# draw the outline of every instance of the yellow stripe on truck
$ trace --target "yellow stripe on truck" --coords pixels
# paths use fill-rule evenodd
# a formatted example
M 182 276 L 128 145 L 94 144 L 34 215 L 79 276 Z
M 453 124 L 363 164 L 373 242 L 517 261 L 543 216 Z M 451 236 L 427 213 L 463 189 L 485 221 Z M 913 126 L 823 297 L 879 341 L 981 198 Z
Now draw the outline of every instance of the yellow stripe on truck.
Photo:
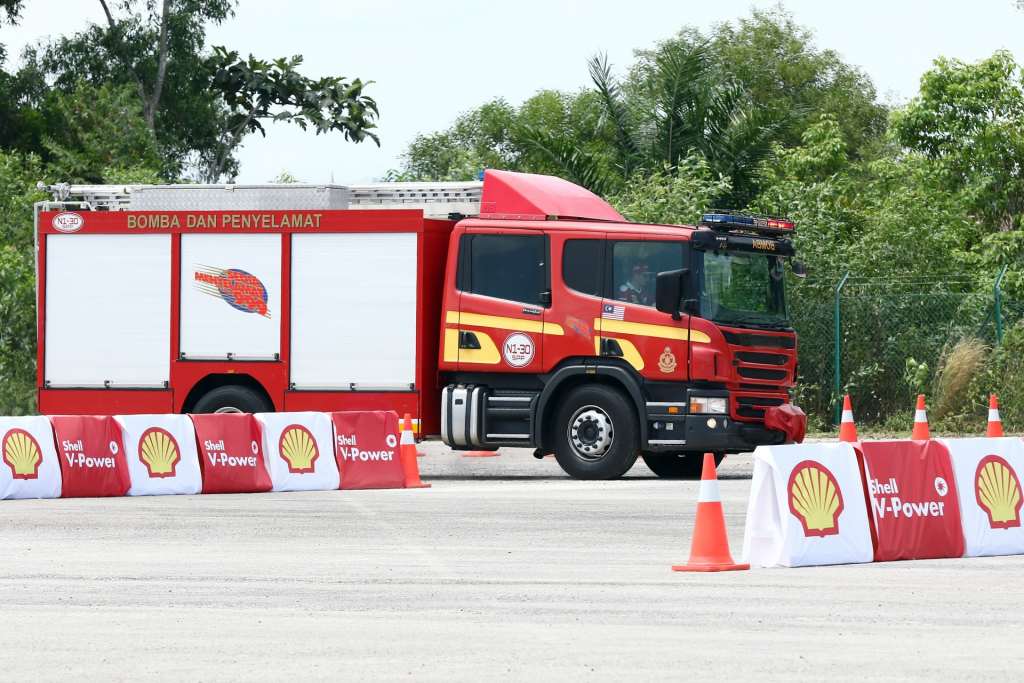
M 623 353 L 623 358 L 639 372 L 643 370 L 645 366 L 644 360 L 635 345 L 628 340 L 619 338 L 607 337 L 603 337 L 607 339 L 614 339 L 619 345 Z M 601 336 L 595 336 L 595 355 L 601 356 Z
M 446 324 L 465 325 L 488 328 L 505 329 L 523 332 L 529 332 L 557 336 L 564 336 L 564 330 L 560 325 L 536 320 L 529 320 L 516 318 L 469 313 L 461 313 L 457 311 L 447 311 L 446 316 Z
M 444 334 L 444 361 L 452 363 L 458 362 L 465 363 L 495 365 L 500 363 L 500 355 L 496 346 L 490 336 L 482 332 L 474 332 L 481 348 L 477 349 L 459 349 L 459 328 L 446 328 Z
M 678 327 L 595 318 L 594 323 L 594 329 L 602 333 L 613 333 L 635 335 L 637 336 L 704 343 L 710 343 L 710 337 L 704 333 L 697 331 L 691 331 L 685 328 Z

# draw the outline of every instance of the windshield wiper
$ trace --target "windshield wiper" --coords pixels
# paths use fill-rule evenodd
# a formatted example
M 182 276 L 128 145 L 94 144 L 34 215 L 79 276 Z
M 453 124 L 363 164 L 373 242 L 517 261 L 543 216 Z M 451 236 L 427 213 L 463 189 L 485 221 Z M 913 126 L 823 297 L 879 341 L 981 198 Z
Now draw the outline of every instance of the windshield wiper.
M 769 321 L 757 318 L 746 316 L 738 316 L 734 318 L 716 320 L 716 322 L 723 324 L 747 325 L 769 329 L 780 330 L 790 329 L 790 324 L 786 321 Z

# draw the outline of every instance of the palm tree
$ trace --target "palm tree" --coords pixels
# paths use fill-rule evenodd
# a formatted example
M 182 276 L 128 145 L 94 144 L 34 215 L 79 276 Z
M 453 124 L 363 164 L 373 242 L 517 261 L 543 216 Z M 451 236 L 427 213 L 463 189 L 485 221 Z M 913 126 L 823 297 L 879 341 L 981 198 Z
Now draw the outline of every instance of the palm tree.
M 755 194 L 757 166 L 771 153 L 772 145 L 792 116 L 754 107 L 739 83 L 722 77 L 713 60 L 707 42 L 673 41 L 662 46 L 654 55 L 636 68 L 628 90 L 614 77 L 606 55 L 596 55 L 588 61 L 590 76 L 604 109 L 602 124 L 608 128 L 615 164 L 611 171 L 597 154 L 579 149 L 546 128 L 527 128 L 519 131 L 529 146 L 570 179 L 602 194 L 614 190 L 635 174 L 667 169 L 673 173 L 683 158 L 695 153 L 704 157 L 715 174 L 732 179 L 733 194 L 721 200 L 741 207 Z

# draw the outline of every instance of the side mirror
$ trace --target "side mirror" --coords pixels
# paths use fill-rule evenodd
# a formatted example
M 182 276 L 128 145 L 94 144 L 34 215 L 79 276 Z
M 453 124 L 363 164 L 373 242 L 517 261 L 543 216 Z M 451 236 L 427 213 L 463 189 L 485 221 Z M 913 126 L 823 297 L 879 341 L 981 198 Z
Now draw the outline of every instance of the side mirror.
M 688 274 L 688 269 L 681 269 L 677 270 L 660 272 L 656 275 L 656 287 L 655 306 L 658 311 L 671 314 L 674 320 L 679 320 L 685 283 L 685 279 Z
M 803 262 L 794 260 L 790 262 L 791 270 L 795 276 L 802 279 L 807 277 L 808 271 L 806 266 Z

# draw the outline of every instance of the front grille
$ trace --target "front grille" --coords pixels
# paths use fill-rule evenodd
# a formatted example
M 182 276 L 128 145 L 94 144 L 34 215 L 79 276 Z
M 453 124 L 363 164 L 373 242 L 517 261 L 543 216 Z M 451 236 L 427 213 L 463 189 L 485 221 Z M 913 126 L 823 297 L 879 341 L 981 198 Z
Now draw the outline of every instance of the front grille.
M 766 407 L 784 405 L 785 399 L 781 398 L 758 396 L 740 396 L 736 398 L 736 416 L 759 420 L 763 420 Z
M 778 370 L 757 368 L 741 366 L 737 368 L 737 373 L 742 377 L 753 379 L 774 380 L 782 380 L 786 378 L 788 374 L 786 370 Z
M 756 352 L 738 351 L 735 355 L 737 359 L 744 362 L 768 365 L 776 365 L 781 366 L 786 365 L 789 359 L 787 356 L 779 354 Z
M 739 346 L 745 346 L 769 348 L 794 349 L 796 345 L 796 341 L 794 337 L 784 336 L 743 333 L 734 332 L 723 330 L 723 335 L 728 343 Z
M 739 383 L 739 389 L 744 390 L 751 390 L 761 392 L 786 393 L 789 391 L 786 387 L 763 384 Z

